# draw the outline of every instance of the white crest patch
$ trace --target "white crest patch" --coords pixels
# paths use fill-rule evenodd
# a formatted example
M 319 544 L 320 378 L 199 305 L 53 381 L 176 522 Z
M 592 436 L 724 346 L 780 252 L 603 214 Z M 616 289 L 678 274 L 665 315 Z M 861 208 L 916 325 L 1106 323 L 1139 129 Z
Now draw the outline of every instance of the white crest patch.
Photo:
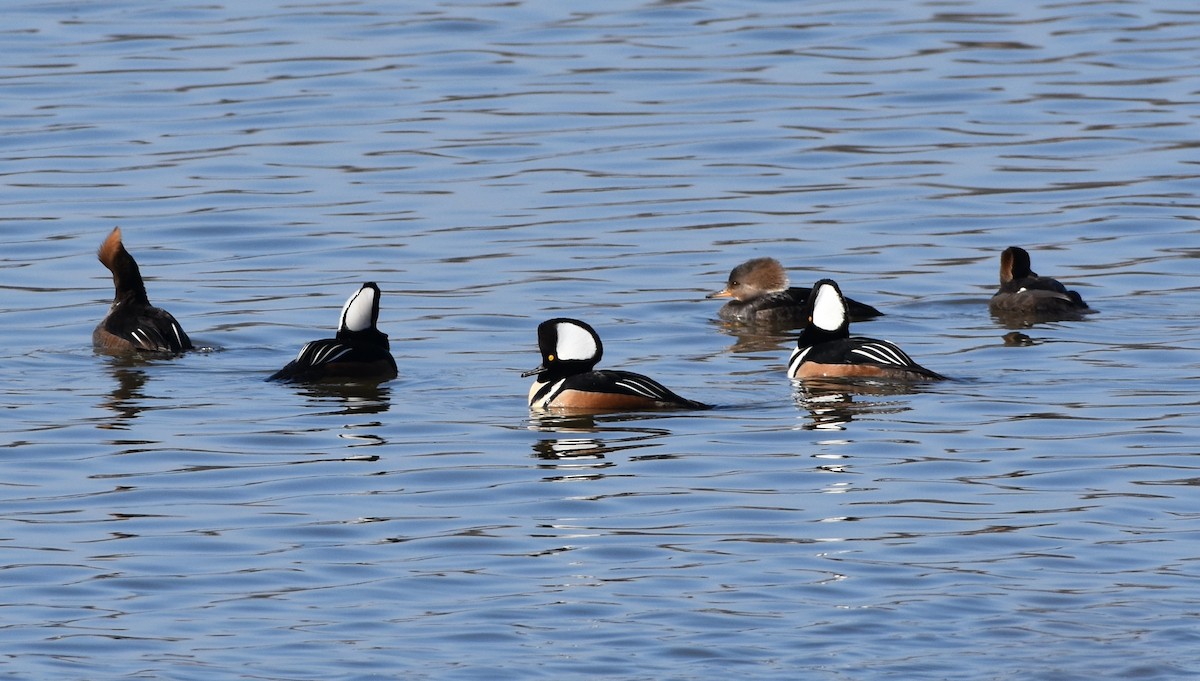
M 561 322 L 556 325 L 557 341 L 555 351 L 558 360 L 588 360 L 594 358 L 597 352 L 597 345 L 591 333 L 586 329 L 575 324 Z
M 811 294 L 816 297 L 813 308 L 813 325 L 825 331 L 833 331 L 841 327 L 845 322 L 845 305 L 841 297 L 833 287 L 828 285 L 822 285 Z
M 372 321 L 375 299 L 375 290 L 369 287 L 363 287 L 349 298 L 342 309 L 340 326 L 339 330 L 343 329 L 354 332 L 367 330 L 372 327 Z

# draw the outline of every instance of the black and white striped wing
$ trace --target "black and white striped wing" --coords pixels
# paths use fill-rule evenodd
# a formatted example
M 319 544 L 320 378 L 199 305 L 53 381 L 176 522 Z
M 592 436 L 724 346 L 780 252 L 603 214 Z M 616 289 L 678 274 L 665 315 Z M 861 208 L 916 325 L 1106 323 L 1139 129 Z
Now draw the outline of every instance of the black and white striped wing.
M 869 363 L 890 368 L 899 368 L 909 370 L 920 370 L 921 368 L 915 361 L 896 345 L 888 341 L 869 339 L 852 339 L 850 341 L 855 341 L 854 347 L 849 349 L 849 355 L 856 357 L 856 361 Z
M 594 390 L 604 392 L 611 392 L 643 398 L 657 402 L 672 404 L 695 406 L 705 406 L 700 403 L 681 397 L 658 382 L 646 376 L 631 372 L 612 370 L 592 371 L 585 375 L 595 384 L 587 387 Z
M 158 308 L 150 308 L 146 314 L 139 314 L 131 323 L 119 324 L 111 319 L 106 324 L 106 329 L 114 335 L 127 339 L 138 349 L 154 352 L 180 353 L 193 348 L 192 342 L 177 321 L 168 313 Z
M 849 350 L 849 354 L 857 362 L 864 362 L 888 369 L 901 369 L 908 372 L 933 379 L 944 379 L 945 377 L 916 363 L 913 359 L 897 346 L 889 341 L 874 339 L 852 337 L 846 340 L 852 346 Z
M 318 367 L 341 361 L 354 361 L 354 348 L 336 339 L 324 339 L 309 342 L 301 349 L 293 363 L 307 369 Z
M 306 343 L 301 349 L 296 358 L 266 380 L 294 380 L 324 373 L 323 369 L 334 363 L 350 361 L 355 353 L 354 348 L 336 339 L 323 339 Z
M 789 361 L 789 375 L 794 375 L 800 364 L 807 361 L 823 364 L 852 364 L 873 366 L 885 369 L 896 369 L 931 378 L 939 379 L 944 377 L 916 363 L 913 359 L 897 346 L 889 341 L 859 337 L 853 337 L 822 343 L 794 351 Z

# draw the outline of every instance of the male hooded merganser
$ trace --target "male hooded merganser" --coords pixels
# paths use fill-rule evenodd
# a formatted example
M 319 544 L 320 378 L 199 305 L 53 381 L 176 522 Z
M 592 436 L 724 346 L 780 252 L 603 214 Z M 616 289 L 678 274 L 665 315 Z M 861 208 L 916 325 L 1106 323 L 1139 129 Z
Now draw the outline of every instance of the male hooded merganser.
M 355 379 L 385 381 L 398 376 L 397 364 L 391 354 L 387 335 L 376 328 L 379 312 L 380 289 L 374 282 L 367 282 L 347 300 L 342 310 L 336 338 L 311 341 L 303 346 L 296 358 L 266 380 L 306 381 L 328 379 Z
M 737 266 L 730 272 L 726 286 L 723 290 L 707 295 L 708 299 L 732 297 L 717 313 L 722 320 L 748 323 L 762 323 L 799 326 L 805 322 L 804 307 L 812 289 L 790 286 L 786 272 L 781 264 L 773 258 L 762 257 L 749 260 Z M 880 311 L 869 305 L 847 299 L 851 321 L 863 321 L 882 315 Z
M 177 354 L 193 349 L 193 344 L 174 317 L 166 311 L 150 304 L 138 265 L 122 244 L 120 227 L 115 227 L 97 252 L 99 260 L 111 271 L 115 290 L 114 300 L 106 316 L 93 331 L 93 344 L 98 349 L 109 352 L 122 352 L 145 351 Z
M 817 281 L 805 307 L 806 325 L 799 335 L 797 345 L 788 362 L 788 376 L 796 379 L 856 377 L 877 378 L 897 380 L 940 380 L 946 377 L 919 365 L 897 346 L 889 341 L 850 336 L 847 304 L 837 284 L 828 278 Z
M 612 370 L 592 370 L 602 357 L 603 349 L 599 336 L 591 326 L 581 321 L 567 318 L 555 318 L 541 323 L 538 328 L 538 342 L 542 360 L 538 368 L 522 373 L 522 377 L 537 376 L 529 392 L 529 407 L 538 410 L 559 408 L 600 411 L 663 409 L 707 409 L 709 405 L 683 398 L 652 379 L 636 373 Z
M 1078 292 L 1068 289 L 1060 282 L 1052 278 L 1039 276 L 1031 270 L 1030 255 L 1022 248 L 1013 246 L 1005 249 L 1001 254 L 1000 277 L 1000 287 L 989 302 L 989 310 L 998 315 L 1032 315 L 1050 321 L 1052 317 L 1077 316 L 1090 309 Z

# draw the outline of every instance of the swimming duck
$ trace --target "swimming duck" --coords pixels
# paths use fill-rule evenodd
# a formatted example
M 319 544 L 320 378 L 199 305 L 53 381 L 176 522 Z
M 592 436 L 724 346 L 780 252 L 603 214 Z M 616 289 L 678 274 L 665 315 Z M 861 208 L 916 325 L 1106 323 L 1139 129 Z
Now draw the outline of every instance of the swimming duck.
M 945 377 L 918 364 L 902 350 L 890 341 L 850 336 L 847 304 L 837 284 L 828 278 L 817 281 L 805 307 L 805 325 L 797 340 L 797 345 L 788 362 L 788 376 L 797 379 L 824 378 L 856 378 L 861 377 L 912 381 L 945 379 Z
M 139 268 L 135 260 L 124 247 L 120 227 L 115 227 L 98 250 L 98 259 L 111 272 L 115 291 L 114 299 L 107 314 L 93 331 L 93 345 L 100 350 L 113 353 L 142 351 L 177 354 L 193 349 L 193 344 L 176 319 L 167 311 L 150 304 Z
M 1031 270 L 1031 261 L 1028 252 L 1021 247 L 1011 246 L 1002 251 L 1000 269 L 1000 288 L 989 301 L 989 311 L 999 316 L 1031 316 L 1043 321 L 1076 317 L 1090 310 L 1078 292 L 1068 289 L 1060 282 L 1050 277 L 1041 277 Z
M 733 298 L 718 310 L 718 315 L 722 320 L 746 323 L 759 323 L 775 325 L 796 326 L 804 324 L 804 306 L 811 292 L 810 288 L 790 287 L 785 269 L 775 258 L 761 257 L 743 262 L 731 271 L 725 289 L 705 296 L 710 299 L 719 298 Z M 850 317 L 852 321 L 864 321 L 883 314 L 872 306 L 847 298 Z
M 334 338 L 311 341 L 303 346 L 294 359 L 266 380 L 303 381 L 350 379 L 383 381 L 395 378 L 398 374 L 397 366 L 391 354 L 387 335 L 377 329 L 380 300 L 380 288 L 373 282 L 367 282 L 347 300 L 342 309 L 337 332 Z
M 603 347 L 597 332 L 587 323 L 572 318 L 553 318 L 538 325 L 538 343 L 543 362 L 535 369 L 522 373 L 522 377 L 536 376 L 528 397 L 529 407 L 534 410 L 569 409 L 604 411 L 671 409 L 707 409 L 710 405 L 681 397 L 651 378 L 633 372 L 593 369 L 603 355 Z

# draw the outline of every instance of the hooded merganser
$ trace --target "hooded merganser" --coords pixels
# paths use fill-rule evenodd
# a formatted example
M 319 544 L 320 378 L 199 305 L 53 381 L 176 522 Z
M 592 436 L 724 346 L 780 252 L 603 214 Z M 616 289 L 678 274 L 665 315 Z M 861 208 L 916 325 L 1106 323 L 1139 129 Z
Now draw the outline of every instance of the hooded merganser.
M 1078 292 L 1069 289 L 1053 278 L 1039 276 L 1031 270 L 1030 255 L 1022 248 L 1013 246 L 1005 249 L 1001 254 L 1000 277 L 1000 287 L 989 302 L 989 310 L 998 315 L 1030 315 L 1040 317 L 1047 321 L 1051 318 L 1077 316 L 1090 309 Z
M 100 350 L 114 353 L 145 351 L 177 354 L 193 349 L 193 344 L 174 317 L 166 311 L 150 304 L 138 265 L 122 244 L 120 227 L 115 227 L 98 250 L 98 258 L 112 274 L 115 293 L 113 302 L 106 316 L 93 331 L 93 345 Z
M 342 310 L 336 338 L 311 341 L 303 346 L 296 358 L 266 380 L 306 381 L 328 379 L 356 379 L 386 381 L 398 376 L 397 364 L 391 354 L 387 335 L 376 328 L 379 312 L 380 289 L 374 282 L 367 282 L 347 300 Z
M 856 377 L 879 378 L 898 380 L 941 380 L 945 377 L 916 363 L 898 347 L 889 341 L 850 336 L 847 304 L 837 284 L 828 278 L 817 281 L 805 307 L 806 325 L 798 337 L 797 345 L 788 362 L 788 376 L 796 379 Z
M 722 320 L 748 323 L 762 323 L 798 326 L 805 322 L 804 306 L 811 292 L 808 288 L 790 287 L 786 272 L 781 264 L 773 258 L 763 257 L 749 260 L 731 270 L 725 289 L 705 296 L 710 299 L 732 297 L 717 313 Z M 882 315 L 880 311 L 869 305 L 847 299 L 851 321 L 863 321 Z
M 541 323 L 538 328 L 538 343 L 543 362 L 535 369 L 522 373 L 522 377 L 537 376 L 529 392 L 530 409 L 539 410 L 556 408 L 601 411 L 664 409 L 707 409 L 710 405 L 682 398 L 652 379 L 636 373 L 612 370 L 592 370 L 602 357 L 603 349 L 599 336 L 591 326 L 581 321 L 567 318 L 554 318 Z

